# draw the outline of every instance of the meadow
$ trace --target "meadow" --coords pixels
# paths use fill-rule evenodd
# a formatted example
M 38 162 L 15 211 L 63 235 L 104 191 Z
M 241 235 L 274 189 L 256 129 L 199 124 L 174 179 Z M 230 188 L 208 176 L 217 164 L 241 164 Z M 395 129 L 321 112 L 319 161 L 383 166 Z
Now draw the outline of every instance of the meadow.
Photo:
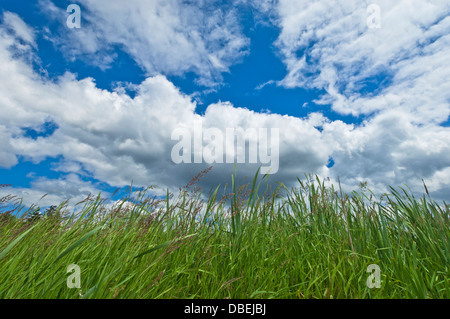
M 164 198 L 152 196 L 151 188 L 132 190 L 115 206 L 108 206 L 102 196 L 90 197 L 78 204 L 79 210 L 70 212 L 66 201 L 48 210 L 43 216 L 36 213 L 36 207 L 25 208 L 15 197 L 9 195 L 0 200 L 0 299 L 130 298 L 136 299 L 151 298 L 177 299 L 181 298 L 280 299 L 340 298 L 344 299 L 377 298 L 450 298 L 450 205 L 433 201 L 426 190 L 422 197 L 416 198 L 405 188 L 393 189 L 379 199 L 362 185 L 358 191 L 346 194 L 337 186 L 326 186 L 325 182 L 312 175 L 298 181 L 298 186 L 290 189 L 281 184 L 275 189 L 270 189 L 257 175 L 246 185 L 237 186 L 233 175 L 228 191 L 218 187 L 205 194 L 194 185 L 202 175 L 197 176 L 176 195 L 168 193 Z M 67 267 L 72 264 L 79 265 L 81 288 L 69 288 Z M 380 266 L 380 288 L 368 286 L 368 265 Z

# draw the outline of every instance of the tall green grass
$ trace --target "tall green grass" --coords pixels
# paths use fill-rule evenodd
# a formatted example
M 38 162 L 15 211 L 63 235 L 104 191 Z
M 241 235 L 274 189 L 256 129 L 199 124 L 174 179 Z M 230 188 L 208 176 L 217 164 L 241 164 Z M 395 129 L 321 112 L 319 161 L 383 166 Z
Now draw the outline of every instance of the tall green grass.
M 291 190 L 280 184 L 277 189 L 262 191 L 267 185 L 256 177 L 248 186 L 238 186 L 232 176 L 231 194 L 219 194 L 219 187 L 212 190 L 205 201 L 199 192 L 183 188 L 176 199 L 168 193 L 165 199 L 152 198 L 148 189 L 129 194 L 121 203 L 133 201 L 134 205 L 120 205 L 110 209 L 100 196 L 86 199 L 79 213 L 67 212 L 67 202 L 60 204 L 49 217 L 26 219 L 26 210 L 19 219 L 13 215 L 24 208 L 18 204 L 12 211 L 0 214 L 0 298 L 302 298 L 450 298 L 449 262 L 450 258 L 450 216 L 448 204 L 439 205 L 429 197 L 415 198 L 409 191 L 393 189 L 380 200 L 364 189 L 348 194 L 342 193 L 339 186 L 326 187 L 324 181 L 310 177 Z M 81 270 L 81 288 L 68 288 L 66 281 L 70 274 L 65 271 L 70 264 L 77 264 Z M 367 266 L 377 264 L 381 271 L 381 288 L 367 288 Z

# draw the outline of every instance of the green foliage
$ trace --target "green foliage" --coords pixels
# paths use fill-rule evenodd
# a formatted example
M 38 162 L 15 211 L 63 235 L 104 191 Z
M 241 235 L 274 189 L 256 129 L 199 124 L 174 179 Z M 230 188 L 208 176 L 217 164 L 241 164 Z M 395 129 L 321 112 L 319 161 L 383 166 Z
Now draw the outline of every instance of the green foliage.
M 40 207 L 36 207 L 38 208 L 34 208 L 30 209 L 25 218 L 26 221 L 30 223 L 33 223 L 37 221 L 41 218 L 42 218 L 42 215 L 40 211 Z
M 378 199 L 361 184 L 360 193 L 345 194 L 315 177 L 299 180 L 299 188 L 289 189 L 282 185 L 274 190 L 261 191 L 262 185 L 258 172 L 249 187 L 236 185 L 236 178 L 232 175 L 231 194 L 219 194 L 219 187 L 212 189 L 206 202 L 197 191 L 191 192 L 185 187 L 176 199 L 168 193 L 165 199 L 151 198 L 149 190 L 133 192 L 117 206 L 108 209 L 104 198 L 87 198 L 80 213 L 66 213 L 67 202 L 50 208 L 41 216 L 36 208 L 29 210 L 26 219 L 17 218 L 9 212 L 0 215 L 0 298 L 277 298 L 450 298 L 450 292 L 450 212 L 447 204 L 439 205 L 428 197 L 417 199 L 404 189 L 394 190 Z M 81 290 L 67 288 L 67 267 L 75 263 L 81 268 Z M 366 283 L 369 275 L 366 270 L 369 264 L 377 264 L 381 270 L 381 288 L 368 288 Z

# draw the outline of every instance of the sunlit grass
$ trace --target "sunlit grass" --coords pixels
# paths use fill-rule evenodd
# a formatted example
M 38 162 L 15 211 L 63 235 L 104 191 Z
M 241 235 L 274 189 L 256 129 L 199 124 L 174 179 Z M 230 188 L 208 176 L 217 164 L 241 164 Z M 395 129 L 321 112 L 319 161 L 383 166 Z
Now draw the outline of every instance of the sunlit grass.
M 449 262 L 450 258 L 450 213 L 447 204 L 438 204 L 427 196 L 416 199 L 408 191 L 392 189 L 381 201 L 367 191 L 343 195 L 339 187 L 328 187 L 317 178 L 300 181 L 297 189 L 287 189 L 281 184 L 278 189 L 263 193 L 264 183 L 256 178 L 248 187 L 238 187 L 232 178 L 232 194 L 219 194 L 219 188 L 213 189 L 205 202 L 199 194 L 183 188 L 177 198 L 157 199 L 149 195 L 149 190 L 132 194 L 122 202 L 133 200 L 135 204 L 108 209 L 105 200 L 100 197 L 86 199 L 79 215 L 68 212 L 66 203 L 62 203 L 48 217 L 25 219 L 33 209 L 21 212 L 22 218 L 15 217 L 15 211 L 0 214 L 0 298 L 450 298 Z M 67 266 L 77 264 L 81 270 L 81 289 L 67 287 Z M 367 288 L 368 275 L 367 266 L 377 264 L 381 270 L 381 288 Z M 4 199 L 0 203 L 5 204 L 14 198 Z M 24 209 L 18 204 L 14 210 Z

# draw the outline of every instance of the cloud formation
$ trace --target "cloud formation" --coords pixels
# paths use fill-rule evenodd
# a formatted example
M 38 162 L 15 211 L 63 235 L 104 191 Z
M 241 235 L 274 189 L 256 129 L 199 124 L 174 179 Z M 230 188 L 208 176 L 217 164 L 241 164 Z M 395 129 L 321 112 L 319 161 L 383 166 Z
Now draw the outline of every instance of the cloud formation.
M 280 84 L 289 87 L 307 87 L 325 89 L 327 94 L 315 103 L 330 104 L 335 111 L 343 114 L 368 115 L 395 108 L 409 114 L 416 123 L 432 123 L 439 124 L 447 121 L 450 114 L 450 84 L 446 79 L 450 73 L 450 67 L 444 60 L 450 55 L 450 6 L 448 1 L 377 1 L 380 8 L 381 29 L 370 29 L 367 24 L 367 8 L 371 1 L 341 1 L 334 3 L 327 1 L 297 1 L 281 0 L 278 5 L 280 34 L 276 42 L 289 72 Z
M 448 8 L 446 2 L 380 2 L 383 20 L 381 29 L 367 30 L 366 7 L 359 2 L 295 1 L 264 2 L 262 12 L 272 7 L 281 32 L 276 43 L 288 71 L 286 77 L 278 84 L 290 87 L 323 88 L 328 93 L 315 103 L 329 104 L 336 113 L 360 115 L 364 119 L 360 125 L 331 120 L 316 112 L 304 118 L 254 112 L 225 101 L 209 105 L 203 115 L 196 114 L 196 102 L 170 82 L 164 74 L 195 72 L 206 85 L 215 82 L 242 53 L 247 39 L 240 33 L 234 10 L 208 8 L 196 16 L 198 7 L 185 2 L 152 2 L 151 6 L 142 2 L 120 8 L 118 2 L 80 1 L 89 11 L 86 18 L 99 22 L 78 51 L 95 53 L 111 44 L 119 44 L 150 74 L 143 82 L 135 85 L 136 95 L 132 98 L 119 88 L 115 91 L 98 89 L 93 78 L 78 79 L 69 72 L 57 79 L 46 79 L 35 72 L 27 56 L 36 56 L 34 33 L 19 17 L 5 12 L 0 32 L 0 167 L 10 168 L 17 164 L 19 156 L 37 162 L 49 157 L 63 157 L 57 169 L 67 175 L 59 180 L 37 179 L 33 185 L 32 192 L 51 192 L 57 199 L 88 191 L 95 191 L 98 187 L 81 179 L 83 174 L 112 186 L 136 185 L 140 186 L 159 185 L 162 191 L 167 187 L 173 190 L 185 184 L 208 164 L 174 164 L 171 158 L 172 132 L 181 127 L 192 131 L 195 123 L 201 122 L 204 128 L 212 127 L 220 129 L 280 128 L 280 170 L 271 178 L 291 186 L 305 173 L 316 173 L 335 181 L 339 177 L 345 190 L 354 189 L 361 181 L 368 181 L 368 186 L 379 193 L 387 191 L 387 185 L 398 186 L 405 183 L 417 192 L 423 192 L 422 177 L 437 199 L 448 199 L 450 188 L 450 128 L 441 126 L 449 117 L 450 89 L 448 85 L 450 70 L 444 58 L 450 54 Z M 228 182 L 235 167 L 228 164 L 217 164 L 206 180 L 206 187 Z M 33 139 L 24 135 L 23 127 L 37 128 L 47 121 L 55 122 L 58 127 L 52 135 Z M 251 178 L 258 165 L 242 164 L 237 169 Z M 421 15 L 407 8 L 410 4 L 421 11 Z M 332 168 L 326 167 L 331 157 L 335 163 Z M 363 92 L 373 82 L 376 88 Z M 159 37 L 157 30 L 165 33 Z
M 380 7 L 381 29 L 369 29 L 367 22 L 369 1 L 299 1 L 281 0 L 272 6 L 278 14 L 276 22 L 281 31 L 276 43 L 288 72 L 278 84 L 288 88 L 296 87 L 325 89 L 326 93 L 314 103 L 328 105 L 336 112 L 362 117 L 364 121 L 360 127 L 348 127 L 339 132 L 325 126 L 323 134 L 339 145 L 332 155 L 336 164 L 333 168 L 334 175 L 344 176 L 349 182 L 367 178 L 376 185 L 397 185 L 405 183 L 417 190 L 422 177 L 430 184 L 430 188 L 449 194 L 448 171 L 450 164 L 450 129 L 440 125 L 448 121 L 450 113 L 450 67 L 446 60 L 450 53 L 450 4 L 446 1 L 378 1 L 374 3 Z M 439 182 L 437 176 L 446 178 Z
M 136 61 L 149 77 L 159 74 L 172 75 L 183 75 L 188 72 L 196 74 L 198 84 L 206 86 L 214 86 L 222 82 L 222 73 L 229 71 L 229 67 L 247 54 L 249 40 L 242 34 L 238 16 L 238 10 L 230 4 L 217 5 L 220 1 L 192 1 L 170 0 L 145 1 L 135 0 L 127 1 L 126 6 L 121 0 L 80 0 L 80 4 L 83 24 L 83 28 L 72 30 L 62 27 L 57 34 L 52 34 L 48 37 L 69 56 L 75 59 L 88 55 L 92 62 L 104 68 L 111 67 L 117 57 L 110 48 L 119 46 Z M 57 7 L 49 0 L 41 0 L 41 7 L 55 20 L 60 21 L 60 25 L 65 25 L 65 10 Z
M 171 150 L 176 142 L 171 140 L 172 133 L 176 128 L 185 127 L 192 131 L 196 122 L 200 122 L 206 128 L 213 127 L 224 131 L 228 128 L 244 131 L 248 128 L 280 128 L 280 165 L 286 167 L 278 174 L 292 180 L 292 174 L 302 175 L 304 171 L 322 171 L 327 162 L 329 151 L 316 128 L 317 120 L 301 119 L 273 114 L 260 114 L 246 109 L 233 107 L 230 103 L 222 102 L 210 105 L 203 116 L 195 113 L 196 104 L 162 75 L 150 77 L 137 86 L 137 94 L 133 99 L 124 93 L 114 92 L 99 89 L 91 78 L 77 80 L 73 74 L 68 73 L 53 82 L 38 76 L 26 61 L 14 58 L 11 44 L 15 41 L 13 36 L 0 31 L 3 40 L 0 49 L 1 64 L 0 73 L 6 75 L 1 77 L 1 92 L 2 100 L 0 107 L 3 115 L 0 122 L 5 128 L 2 132 L 9 145 L 2 153 L 0 166 L 8 168 L 16 164 L 18 156 L 38 162 L 48 157 L 63 156 L 60 171 L 76 174 L 80 173 L 80 168 L 89 173 L 91 177 L 114 186 L 128 185 L 132 180 L 135 185 L 147 186 L 156 184 L 160 187 L 174 189 L 185 184 L 201 170 L 210 165 L 205 164 L 191 165 L 185 164 L 175 165 L 171 158 Z M 57 128 L 52 135 L 35 139 L 26 136 L 20 128 L 41 126 L 47 120 L 57 124 Z M 230 172 L 234 170 L 233 165 L 224 164 L 215 166 L 210 185 L 228 181 Z M 240 170 L 251 176 L 256 172 L 257 164 L 240 166 Z

